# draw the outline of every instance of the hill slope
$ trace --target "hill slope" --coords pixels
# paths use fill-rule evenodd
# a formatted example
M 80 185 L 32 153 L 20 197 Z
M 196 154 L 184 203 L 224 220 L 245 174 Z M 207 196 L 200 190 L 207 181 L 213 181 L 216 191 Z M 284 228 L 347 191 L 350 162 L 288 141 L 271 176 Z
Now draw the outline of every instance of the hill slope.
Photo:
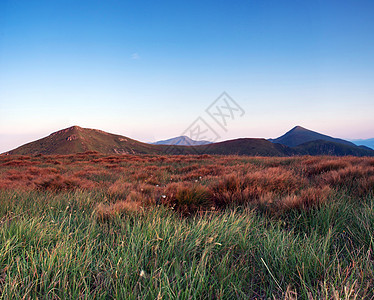
M 374 149 L 374 138 L 370 139 L 364 139 L 356 140 L 352 140 L 352 142 L 358 146 L 364 146 L 368 147 L 372 149 Z
M 281 156 L 304 155 L 337 155 L 374 156 L 374 150 L 356 146 L 352 143 L 346 144 L 330 141 L 323 140 L 311 141 L 300 144 L 295 147 L 291 147 L 277 143 L 271 142 L 265 139 L 243 138 L 204 145 L 185 146 L 177 145 L 156 145 L 143 143 L 124 136 L 109 133 L 99 130 L 82 128 L 77 126 L 73 126 L 53 133 L 46 137 L 19 147 L 4 154 L 9 155 L 32 155 L 43 154 L 47 155 L 60 154 L 71 154 L 89 151 L 95 151 L 105 154 L 182 154 L 180 155 L 192 154 L 244 155 L 257 156 Z
M 158 145 L 176 145 L 189 146 L 204 145 L 212 143 L 208 141 L 197 141 L 190 138 L 186 136 L 181 136 L 177 137 L 165 140 L 155 142 L 151 144 Z
M 283 135 L 275 139 L 270 139 L 268 140 L 274 143 L 278 143 L 290 147 L 294 147 L 308 142 L 320 140 L 337 143 L 353 146 L 356 146 L 353 143 L 342 139 L 335 138 L 325 135 L 319 133 L 311 130 L 306 129 L 300 126 L 297 126 L 292 129 Z
M 356 146 L 352 146 L 339 143 L 332 142 L 321 140 L 316 140 L 318 141 L 313 141 L 302 144 L 293 148 L 300 154 L 311 155 L 321 155 L 344 156 L 351 155 L 354 156 L 374 156 L 374 151 L 370 149 Z
M 55 132 L 46 137 L 24 145 L 17 148 L 4 154 L 30 155 L 43 154 L 70 154 L 88 151 L 95 151 L 107 154 L 118 154 L 122 153 L 135 154 L 157 154 L 161 152 L 158 146 L 146 144 L 120 135 L 111 134 L 100 130 L 82 128 L 78 126 L 74 126 Z
M 156 145 L 143 143 L 120 135 L 111 134 L 100 130 L 82 128 L 78 126 L 74 126 L 53 133 L 46 137 L 24 145 L 5 153 L 9 155 L 32 155 L 43 154 L 47 155 L 58 154 L 70 154 L 79 153 L 87 151 L 96 151 L 105 154 L 179 154 L 183 155 L 192 154 L 208 154 L 231 155 L 247 155 L 270 156 L 285 156 L 299 154 L 295 150 L 283 145 L 271 143 L 265 139 L 257 139 L 245 138 L 204 145 L 187 146 L 175 145 Z
M 285 156 L 294 155 L 298 154 L 298 152 L 286 146 L 279 144 L 272 143 L 265 139 L 249 138 L 241 138 L 239 139 L 231 140 L 205 145 L 201 145 L 192 147 L 184 146 L 168 146 L 168 153 L 173 154 L 206 154 L 229 155 L 239 155 L 262 156 Z

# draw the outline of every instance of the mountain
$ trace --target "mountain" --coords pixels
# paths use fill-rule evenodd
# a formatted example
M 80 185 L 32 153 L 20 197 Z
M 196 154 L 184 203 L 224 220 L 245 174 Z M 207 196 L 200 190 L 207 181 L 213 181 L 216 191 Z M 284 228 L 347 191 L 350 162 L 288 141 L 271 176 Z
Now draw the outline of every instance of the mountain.
M 151 144 L 158 145 L 174 145 L 189 146 L 206 145 L 212 143 L 208 141 L 197 141 L 190 138 L 186 136 L 181 136 L 177 137 L 165 140 L 155 142 Z
M 216 143 L 212 143 L 207 145 L 200 145 L 192 147 L 188 146 L 181 146 L 173 145 L 168 147 L 167 153 L 174 154 L 200 154 L 223 155 L 238 155 L 261 156 L 284 156 L 297 155 L 298 153 L 297 151 L 286 146 L 279 144 L 272 143 L 265 139 L 251 138 L 239 138 L 241 139 L 230 140 Z
M 301 155 L 321 155 L 344 156 L 350 155 L 354 156 L 374 156 L 374 150 L 366 147 L 361 147 L 354 145 L 353 146 L 345 144 L 334 142 L 322 140 L 313 141 L 307 142 L 292 148 L 297 151 Z
M 325 135 L 321 134 L 317 132 L 306 129 L 300 126 L 297 126 L 292 129 L 283 135 L 275 139 L 270 139 L 268 140 L 274 143 L 278 143 L 290 147 L 294 147 L 308 142 L 320 140 L 344 144 L 346 145 L 355 146 L 355 144 L 351 142 L 341 139 L 335 138 Z
M 47 155 L 62 154 L 72 154 L 93 151 L 108 155 L 115 154 L 158 154 L 162 155 L 169 154 L 178 154 L 182 155 L 195 154 L 269 156 L 317 155 L 337 155 L 374 156 L 374 151 L 363 146 L 359 147 L 350 142 L 342 143 L 340 139 L 328 138 L 334 141 L 320 139 L 309 141 L 299 144 L 298 143 L 312 135 L 319 136 L 320 134 L 298 127 L 295 128 L 280 138 L 270 141 L 265 139 L 243 138 L 214 143 L 203 145 L 160 145 L 148 144 L 137 141 L 124 136 L 108 133 L 100 130 L 83 128 L 78 126 L 74 126 L 53 133 L 46 137 L 24 145 L 3 154 L 8 155 L 32 155 L 43 154 Z M 293 147 L 273 142 L 279 140 L 298 145 Z M 297 142 L 291 140 L 293 136 Z M 301 133 L 306 133 L 304 137 Z
M 160 145 L 148 144 L 137 141 L 124 136 L 108 133 L 100 130 L 83 128 L 78 126 L 73 126 L 68 128 L 55 132 L 46 137 L 24 145 L 5 153 L 7 155 L 33 155 L 42 154 L 46 155 L 82 153 L 88 151 L 95 151 L 105 154 L 178 154 L 182 155 L 193 154 L 246 155 L 273 156 L 284 156 L 297 154 L 297 152 L 286 146 L 272 143 L 264 139 L 257 139 L 245 138 L 203 145 L 190 146 L 180 145 Z
M 374 138 L 370 139 L 365 139 L 351 140 L 351 142 L 352 142 L 358 146 L 364 146 L 368 147 L 372 149 L 374 149 Z
M 95 151 L 107 154 L 119 154 L 123 153 L 136 154 L 157 154 L 161 152 L 158 146 L 146 144 L 120 135 L 111 134 L 100 130 L 83 128 L 77 126 L 74 126 L 55 132 L 46 137 L 19 147 L 4 154 L 28 155 L 45 154 L 70 154 L 88 151 Z

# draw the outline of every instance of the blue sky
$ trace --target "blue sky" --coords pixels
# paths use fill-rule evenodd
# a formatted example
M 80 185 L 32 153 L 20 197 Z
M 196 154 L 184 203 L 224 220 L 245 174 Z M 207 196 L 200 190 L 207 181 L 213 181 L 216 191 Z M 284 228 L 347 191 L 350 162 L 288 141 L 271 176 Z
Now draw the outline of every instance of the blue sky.
M 220 132 L 221 139 L 241 137 L 277 137 L 294 126 L 299 125 L 327 134 L 344 138 L 374 138 L 374 1 L 161 1 L 75 1 L 65 0 L 43 1 L 1 0 L 0 8 L 0 152 L 72 125 L 100 129 L 128 136 L 143 141 L 152 141 L 180 135 L 225 90 L 246 112 L 243 117 L 233 121 L 226 132 Z

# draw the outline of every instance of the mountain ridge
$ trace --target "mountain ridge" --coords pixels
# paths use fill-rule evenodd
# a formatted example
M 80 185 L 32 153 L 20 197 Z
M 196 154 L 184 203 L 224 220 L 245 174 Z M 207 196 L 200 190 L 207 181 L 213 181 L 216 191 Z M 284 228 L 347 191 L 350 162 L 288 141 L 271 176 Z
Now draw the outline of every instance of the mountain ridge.
M 50 154 L 65 154 L 78 153 L 88 151 L 96 151 L 109 154 L 158 154 L 157 148 L 152 147 L 148 144 L 140 142 L 124 136 L 109 133 L 101 130 L 95 129 L 84 128 L 77 126 L 72 126 L 70 127 L 56 131 L 45 137 L 26 144 L 4 153 L 5 154 L 19 154 L 23 155 Z
M 361 146 L 368 147 L 373 150 L 374 150 L 374 138 L 369 138 L 371 139 L 361 139 L 351 140 L 351 142 L 352 142 L 358 146 Z
M 73 126 L 52 133 L 45 137 L 26 144 L 4 153 L 1 155 L 35 155 L 42 154 L 46 155 L 63 154 L 72 154 L 93 151 L 108 155 L 117 154 L 146 154 L 157 155 L 178 154 L 182 155 L 191 154 L 234 155 L 267 156 L 319 155 L 334 155 L 341 156 L 345 155 L 366 156 L 374 156 L 374 150 L 367 149 L 366 147 L 359 147 L 350 142 L 344 143 L 340 143 L 341 139 L 337 139 L 330 137 L 333 141 L 327 140 L 314 140 L 305 142 L 292 147 L 279 143 L 273 142 L 280 138 L 271 140 L 256 138 L 242 138 L 213 143 L 202 145 L 157 145 L 144 143 L 121 135 L 109 133 L 101 130 L 95 129 L 84 128 L 77 126 Z M 295 127 L 290 132 L 296 128 L 298 132 L 311 132 L 301 127 Z M 317 136 L 327 137 L 315 132 Z M 295 142 L 301 142 L 300 138 Z
M 150 144 L 157 145 L 176 145 L 189 146 L 206 145 L 211 143 L 212 142 L 202 140 L 202 141 L 193 140 L 187 136 L 178 136 L 176 137 L 164 140 L 161 140 Z
M 356 146 L 354 143 L 341 139 L 322 134 L 305 128 L 301 126 L 296 126 L 290 130 L 283 135 L 277 138 L 268 140 L 272 142 L 285 145 L 289 147 L 295 147 L 307 142 L 315 141 L 319 140 L 323 140 L 331 142 L 339 143 L 352 146 Z

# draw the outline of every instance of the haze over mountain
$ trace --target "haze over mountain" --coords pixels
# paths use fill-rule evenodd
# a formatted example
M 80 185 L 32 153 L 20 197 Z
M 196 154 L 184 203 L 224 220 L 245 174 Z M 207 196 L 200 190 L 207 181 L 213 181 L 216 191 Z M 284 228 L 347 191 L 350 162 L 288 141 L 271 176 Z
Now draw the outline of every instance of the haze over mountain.
M 323 140 L 315 140 L 317 141 L 312 141 L 304 143 L 295 147 L 291 147 L 300 155 L 304 154 L 307 155 L 322 155 L 345 156 L 350 155 L 355 156 L 374 156 L 374 150 L 370 149 L 370 148 L 353 145 L 344 144 L 339 142 L 334 142 Z
M 172 138 L 165 140 L 158 141 L 151 144 L 158 145 L 176 145 L 189 146 L 206 145 L 211 143 L 212 142 L 201 140 L 203 141 L 197 141 L 192 139 L 187 136 L 177 136 L 179 137 Z
M 179 154 L 183 155 L 190 154 L 246 155 L 257 156 L 281 156 L 304 155 L 333 155 L 342 156 L 346 155 L 365 156 L 374 156 L 374 151 L 363 147 L 359 147 L 349 142 L 339 139 L 332 138 L 300 127 L 296 127 L 280 138 L 270 141 L 265 139 L 253 138 L 243 138 L 202 145 L 187 146 L 178 144 L 170 145 L 160 145 L 148 144 L 137 141 L 124 136 L 108 133 L 100 130 L 83 128 L 78 126 L 74 126 L 53 133 L 46 137 L 24 145 L 3 154 L 6 155 L 32 155 L 43 154 L 47 155 L 62 154 L 71 154 L 89 151 L 95 151 L 105 154 Z M 311 136 L 329 138 L 326 140 L 319 139 L 298 144 L 304 140 L 308 140 Z M 298 146 L 292 147 L 279 143 L 273 142 L 277 140 Z M 305 132 L 305 136 L 301 135 Z
M 370 138 L 372 139 L 363 139 L 351 140 L 351 142 L 352 142 L 358 146 L 364 146 L 368 147 L 372 149 L 374 149 L 374 138 Z
M 287 146 L 292 147 L 298 146 L 304 143 L 320 140 L 331 142 L 339 143 L 351 146 L 355 146 L 355 144 L 351 142 L 342 139 L 336 138 L 331 137 L 311 130 L 309 130 L 300 126 L 296 126 L 289 131 L 283 135 L 277 138 L 268 140 L 272 142 L 282 144 Z

